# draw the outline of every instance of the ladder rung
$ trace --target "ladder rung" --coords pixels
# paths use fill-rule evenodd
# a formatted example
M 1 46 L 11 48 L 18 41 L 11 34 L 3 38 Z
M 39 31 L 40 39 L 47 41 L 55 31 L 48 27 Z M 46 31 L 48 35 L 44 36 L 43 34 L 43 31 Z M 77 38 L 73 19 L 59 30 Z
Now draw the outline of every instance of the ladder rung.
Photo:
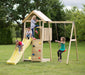
M 76 39 L 71 39 L 71 41 L 76 41 Z

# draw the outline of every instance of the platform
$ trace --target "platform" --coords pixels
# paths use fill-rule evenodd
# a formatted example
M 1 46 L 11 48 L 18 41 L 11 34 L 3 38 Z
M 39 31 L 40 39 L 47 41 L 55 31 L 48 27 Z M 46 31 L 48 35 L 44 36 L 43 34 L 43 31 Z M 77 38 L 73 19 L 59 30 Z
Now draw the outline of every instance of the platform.
M 47 62 L 51 60 L 48 58 L 43 58 L 41 62 Z
M 41 62 L 47 62 L 51 60 L 48 58 L 43 58 Z M 31 60 L 27 59 L 24 59 L 24 61 L 32 61 L 32 58 Z

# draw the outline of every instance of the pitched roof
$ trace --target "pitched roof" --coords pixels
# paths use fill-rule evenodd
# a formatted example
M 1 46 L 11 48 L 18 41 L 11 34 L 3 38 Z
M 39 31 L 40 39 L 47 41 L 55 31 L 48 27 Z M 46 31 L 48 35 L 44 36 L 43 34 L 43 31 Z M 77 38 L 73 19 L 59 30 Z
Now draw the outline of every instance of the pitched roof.
M 28 19 L 29 19 L 34 15 L 35 15 L 41 19 L 43 21 L 51 21 L 51 19 L 50 19 L 40 11 L 36 10 L 34 10 L 28 15 L 27 16 L 22 22 L 24 22 Z

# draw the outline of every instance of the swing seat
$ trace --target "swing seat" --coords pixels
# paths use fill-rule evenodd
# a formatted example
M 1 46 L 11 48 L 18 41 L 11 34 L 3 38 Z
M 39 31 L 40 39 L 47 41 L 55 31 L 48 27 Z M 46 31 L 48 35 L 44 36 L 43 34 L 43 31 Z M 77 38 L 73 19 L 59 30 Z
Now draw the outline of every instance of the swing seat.
M 64 51 L 65 53 L 67 49 L 65 49 Z

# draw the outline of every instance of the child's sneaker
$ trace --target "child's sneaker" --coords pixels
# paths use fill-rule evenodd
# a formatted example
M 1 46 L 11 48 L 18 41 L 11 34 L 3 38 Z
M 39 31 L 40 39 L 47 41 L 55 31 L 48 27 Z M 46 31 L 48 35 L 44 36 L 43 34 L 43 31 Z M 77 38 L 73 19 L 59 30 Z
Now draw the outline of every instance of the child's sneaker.
M 28 38 L 29 40 L 29 37 Z
M 63 60 L 59 60 L 61 64 L 62 61 Z
M 38 32 L 39 31 L 35 30 L 36 34 L 38 34 Z
M 33 38 L 33 40 L 36 40 L 36 38 Z
M 58 58 L 58 62 L 60 59 L 61 58 Z

